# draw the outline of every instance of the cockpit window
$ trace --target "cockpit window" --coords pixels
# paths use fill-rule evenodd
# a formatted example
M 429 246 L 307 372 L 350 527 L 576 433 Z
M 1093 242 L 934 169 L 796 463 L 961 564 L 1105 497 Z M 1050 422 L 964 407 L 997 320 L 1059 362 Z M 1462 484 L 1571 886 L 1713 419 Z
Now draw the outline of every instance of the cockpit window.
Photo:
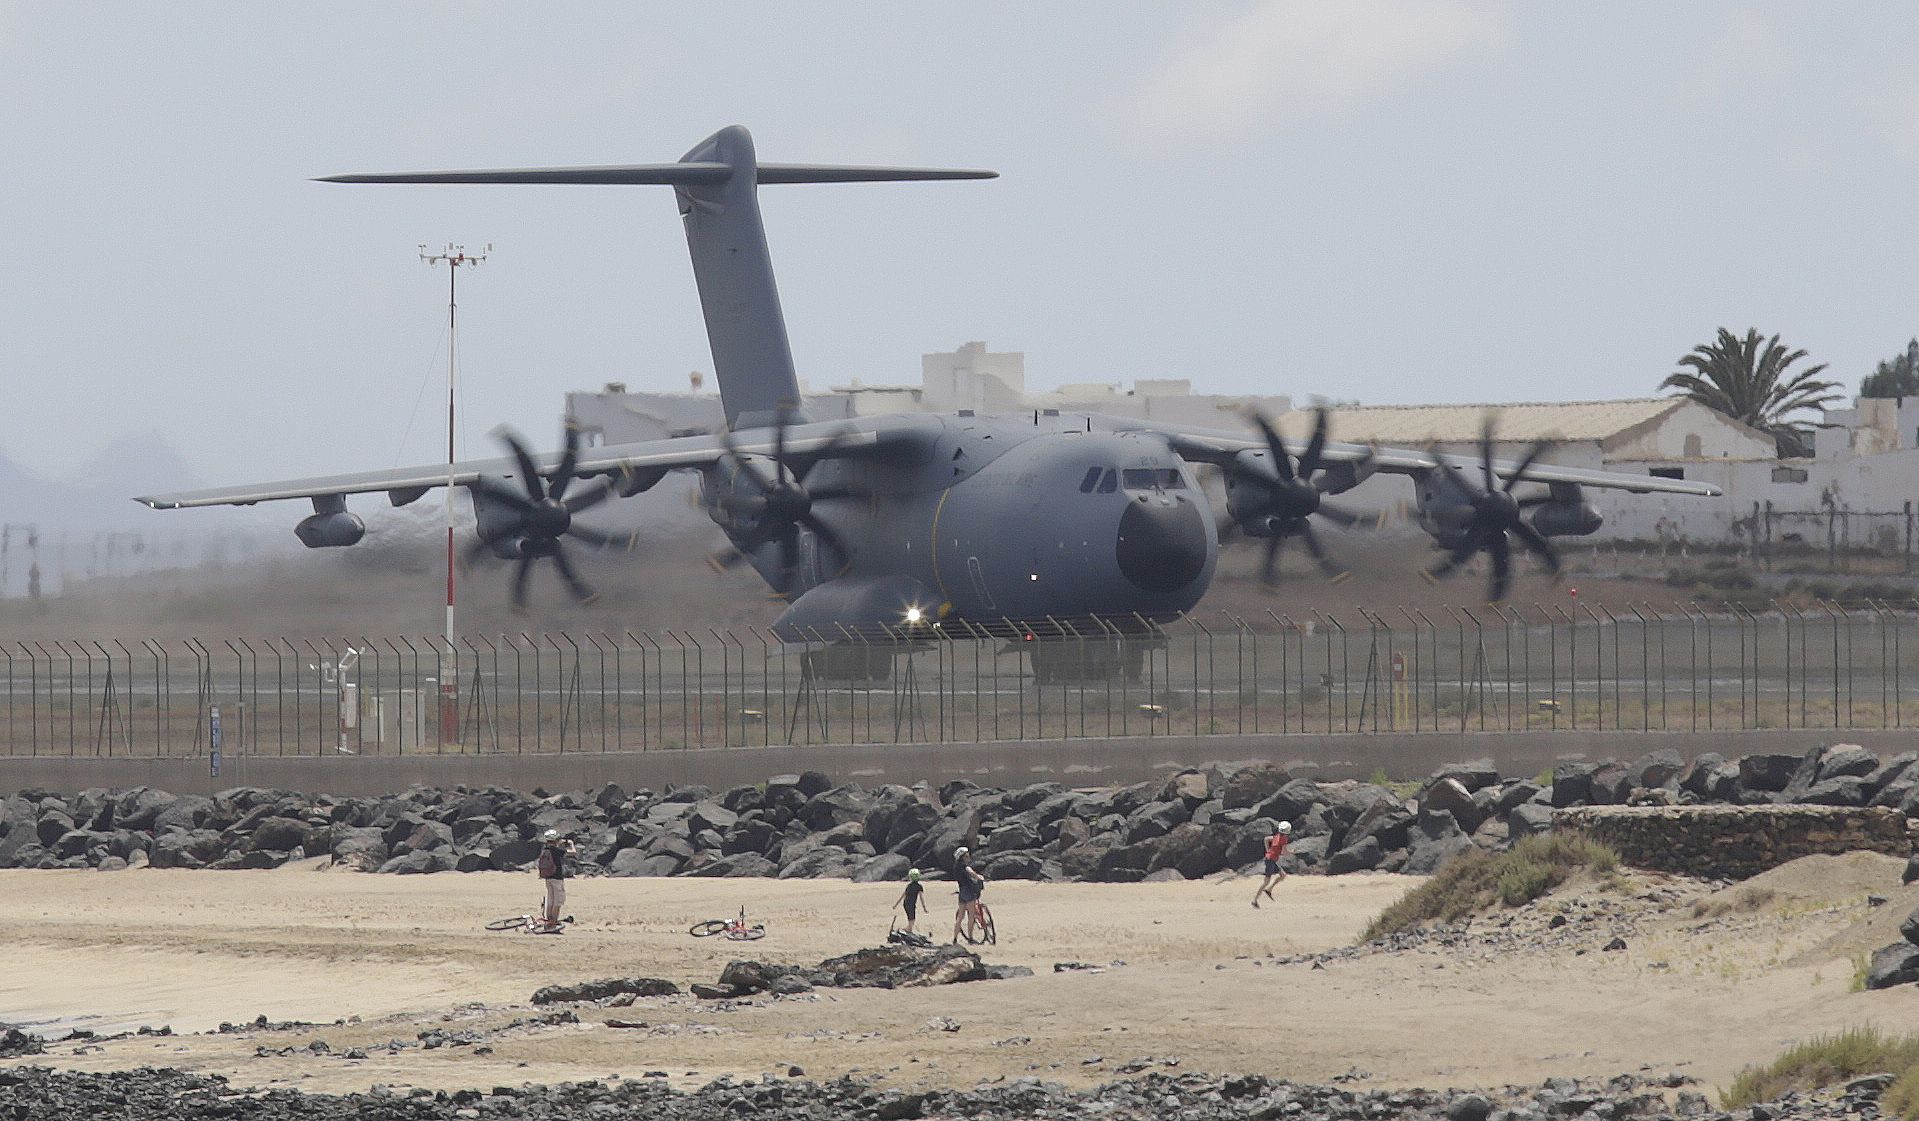
M 1175 468 L 1128 468 L 1123 473 L 1125 486 L 1130 490 L 1138 490 L 1158 488 L 1169 490 L 1184 489 L 1185 483 L 1181 472 Z
M 1101 473 L 1101 468 L 1095 466 L 1088 469 L 1079 487 L 1080 493 L 1091 493 L 1094 487 L 1098 483 Z
M 1097 491 L 1102 494 L 1113 493 L 1117 488 L 1118 479 L 1116 471 L 1109 467 L 1104 473 Z

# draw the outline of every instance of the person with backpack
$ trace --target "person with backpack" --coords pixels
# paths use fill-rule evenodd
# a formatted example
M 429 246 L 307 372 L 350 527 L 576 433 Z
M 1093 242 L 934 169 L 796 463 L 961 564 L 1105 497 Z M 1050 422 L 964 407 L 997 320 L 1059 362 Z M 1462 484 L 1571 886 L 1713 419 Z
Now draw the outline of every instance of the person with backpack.
M 563 839 L 557 829 L 549 828 L 542 835 L 542 847 L 537 860 L 537 872 L 545 890 L 544 922 L 540 933 L 563 933 L 564 928 L 561 921 L 561 911 L 566 897 L 565 882 L 567 877 L 566 858 L 577 853 L 577 846 L 569 839 Z
M 1262 894 L 1269 900 L 1273 899 L 1272 886 L 1278 881 L 1285 879 L 1286 875 L 1279 863 L 1289 841 L 1292 827 L 1289 821 L 1280 821 L 1265 843 L 1264 878 L 1252 901 L 1253 908 L 1260 908 L 1259 898 Z

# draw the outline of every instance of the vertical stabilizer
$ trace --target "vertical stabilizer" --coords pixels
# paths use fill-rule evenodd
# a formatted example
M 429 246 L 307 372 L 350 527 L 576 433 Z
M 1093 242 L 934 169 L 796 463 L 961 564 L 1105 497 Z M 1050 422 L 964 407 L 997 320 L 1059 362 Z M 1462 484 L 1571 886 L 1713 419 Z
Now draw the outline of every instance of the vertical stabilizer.
M 742 126 L 729 126 L 712 135 L 674 164 L 626 165 L 339 175 L 322 178 L 325 182 L 370 183 L 673 185 L 684 223 L 728 428 L 775 424 L 783 408 L 798 409 L 798 384 L 757 199 L 760 184 L 842 183 L 993 178 L 995 173 L 981 170 L 799 164 L 759 164 L 750 133 Z
M 729 125 L 684 155 L 682 163 L 725 164 L 731 172 L 718 182 L 675 185 L 727 424 L 732 429 L 775 423 L 781 410 L 800 407 L 798 382 L 757 198 L 758 168 L 753 140 L 746 128 Z

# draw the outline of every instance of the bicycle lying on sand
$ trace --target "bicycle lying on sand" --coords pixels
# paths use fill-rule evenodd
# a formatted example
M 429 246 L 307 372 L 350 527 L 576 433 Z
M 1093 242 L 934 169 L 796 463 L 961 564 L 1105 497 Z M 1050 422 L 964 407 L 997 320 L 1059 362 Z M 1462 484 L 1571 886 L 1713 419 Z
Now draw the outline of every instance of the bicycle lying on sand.
M 901 944 L 919 948 L 931 948 L 933 944 L 931 937 L 923 933 L 901 929 L 897 925 L 897 920 L 893 919 L 889 924 L 888 942 L 894 944 Z
M 561 933 L 565 925 L 574 923 L 575 919 L 572 915 L 565 916 L 557 923 L 549 926 L 542 915 L 532 914 L 505 917 L 488 922 L 484 927 L 489 931 L 503 931 L 520 930 L 528 934 Z
M 728 940 L 741 941 L 759 940 L 766 934 L 764 923 L 747 924 L 743 906 L 735 920 L 711 919 L 693 924 L 688 930 L 693 937 L 709 937 L 723 934 Z

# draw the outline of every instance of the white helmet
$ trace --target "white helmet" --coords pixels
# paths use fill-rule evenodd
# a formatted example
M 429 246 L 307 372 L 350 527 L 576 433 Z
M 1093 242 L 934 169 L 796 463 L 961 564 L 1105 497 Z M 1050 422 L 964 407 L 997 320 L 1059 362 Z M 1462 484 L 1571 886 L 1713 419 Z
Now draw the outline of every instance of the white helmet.
M 550 841 L 559 839 L 560 834 L 557 828 L 548 828 L 542 835 L 544 840 Z
M 960 846 L 955 851 L 955 858 L 964 858 L 970 851 L 970 849 L 964 846 Z
M 1292 824 L 1288 821 L 1281 821 L 1277 827 L 1277 832 L 1284 834 L 1290 834 L 1292 830 Z

